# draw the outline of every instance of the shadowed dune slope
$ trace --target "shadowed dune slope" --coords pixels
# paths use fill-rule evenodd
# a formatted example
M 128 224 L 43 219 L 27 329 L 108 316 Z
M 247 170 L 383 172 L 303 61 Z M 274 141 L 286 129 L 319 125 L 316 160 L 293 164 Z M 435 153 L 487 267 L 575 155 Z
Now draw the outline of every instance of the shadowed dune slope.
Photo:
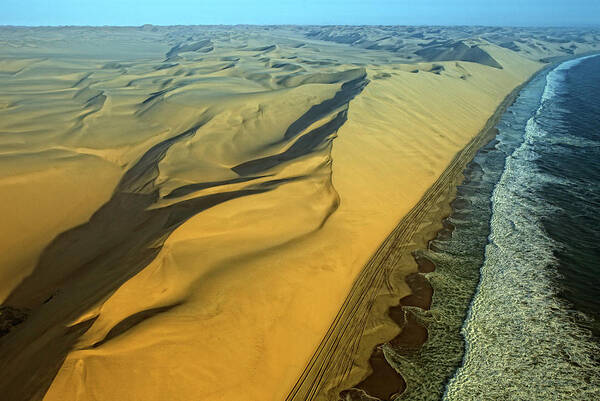
M 448 44 L 426 47 L 414 53 L 422 57 L 427 61 L 443 61 L 456 60 L 473 62 L 497 68 L 503 68 L 500 64 L 486 52 L 476 45 L 470 46 L 462 42 Z

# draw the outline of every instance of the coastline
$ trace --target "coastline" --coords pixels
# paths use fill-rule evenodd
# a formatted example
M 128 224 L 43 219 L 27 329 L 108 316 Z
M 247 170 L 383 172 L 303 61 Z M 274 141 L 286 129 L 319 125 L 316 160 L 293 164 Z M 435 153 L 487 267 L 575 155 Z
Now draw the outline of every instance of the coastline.
M 565 57 L 555 57 L 551 59 L 510 92 L 491 115 L 483 129 L 458 153 L 444 172 L 430 188 L 415 207 L 403 218 L 395 229 L 385 240 L 381 247 L 392 240 L 394 248 L 400 248 L 404 257 L 410 253 L 418 270 L 405 276 L 404 280 L 410 289 L 410 294 L 402 297 L 393 305 L 389 305 L 389 296 L 379 305 L 373 306 L 375 310 L 383 309 L 389 318 L 384 322 L 401 327 L 400 333 L 393 337 L 381 340 L 375 336 L 362 340 L 357 354 L 359 361 L 364 360 L 367 350 L 372 350 L 368 359 L 369 368 L 366 375 L 362 372 L 347 376 L 329 395 L 328 400 L 339 400 L 334 392 L 340 390 L 341 399 L 350 401 L 371 400 L 370 395 L 382 399 L 390 399 L 403 393 L 406 389 L 407 384 L 403 376 L 394 369 L 385 359 L 381 346 L 387 343 L 392 344 L 397 352 L 407 355 L 417 352 L 424 345 L 428 338 L 427 328 L 420 324 L 415 317 L 406 307 L 418 308 L 425 312 L 432 307 L 434 289 L 424 274 L 435 271 L 436 267 L 435 263 L 416 253 L 417 250 L 429 248 L 433 240 L 440 235 L 450 236 L 454 228 L 446 219 L 453 213 L 458 187 L 463 183 L 467 166 L 481 148 L 494 139 L 498 132 L 496 126 L 504 113 L 515 101 L 521 92 L 534 78 L 551 70 L 563 62 L 600 53 L 592 51 Z M 422 226 L 402 243 L 394 234 L 404 226 Z M 375 259 L 380 267 L 387 261 L 376 252 L 369 264 Z M 425 216 L 415 209 L 429 210 Z M 388 327 L 380 327 L 380 332 L 386 331 Z
M 593 83 L 598 63 L 584 61 L 599 54 L 595 52 L 556 61 L 526 89 L 524 98 L 503 120 L 499 141 L 506 157 L 504 166 L 496 177 L 490 199 L 490 224 L 484 260 L 479 270 L 479 279 L 461 328 L 465 349 L 460 364 L 445 386 L 444 400 L 476 399 L 485 392 L 487 398 L 552 399 L 558 394 L 565 399 L 596 399 L 598 393 L 597 358 L 597 344 L 587 322 L 578 319 L 588 311 L 578 309 L 572 298 L 563 297 L 561 285 L 570 285 L 576 278 L 563 275 L 559 268 L 565 265 L 585 278 L 586 268 L 555 250 L 585 242 L 583 238 L 573 238 L 573 244 L 565 237 L 555 237 L 555 232 L 545 224 L 549 222 L 585 232 L 579 225 L 594 218 L 578 213 L 581 208 L 573 197 L 558 205 L 551 194 L 563 193 L 553 191 L 553 177 L 564 181 L 571 192 L 586 193 L 584 188 L 574 191 L 575 181 L 570 174 L 572 170 L 561 170 L 561 166 L 569 165 L 569 150 L 583 163 L 577 166 L 595 168 L 587 161 L 596 159 L 580 155 L 581 148 L 569 149 L 566 138 L 597 140 L 593 129 L 590 136 L 570 124 L 569 115 L 575 120 L 582 121 L 594 116 L 583 104 L 595 104 L 594 91 L 586 92 L 588 83 Z M 556 213 L 573 219 L 568 223 L 555 221 Z M 526 118 L 521 111 L 526 109 L 531 111 Z M 480 162 L 494 157 L 476 157 Z M 499 366 L 512 366 L 506 372 Z M 574 106 L 573 98 L 583 102 Z M 589 289 L 580 294 L 594 294 Z M 588 144 L 585 149 L 595 149 Z M 588 199 L 595 195 L 585 194 Z
M 511 91 L 497 107 L 478 134 L 460 151 L 456 154 L 449 165 L 422 197 L 420 201 L 404 216 L 375 252 L 356 279 L 342 307 L 300 378 L 290 392 L 286 400 L 339 400 L 339 393 L 348 400 L 362 399 L 364 393 L 356 388 L 373 390 L 380 386 L 383 393 L 396 386 L 395 394 L 401 393 L 406 387 L 405 381 L 385 360 L 379 345 L 392 341 L 412 352 L 424 344 L 428 333 L 413 319 L 405 314 L 402 306 L 414 306 L 428 309 L 431 305 L 433 290 L 422 274 L 432 270 L 435 266 L 423 260 L 416 260 L 413 254 L 416 250 L 426 248 L 431 240 L 442 230 L 452 230 L 444 225 L 444 221 L 452 212 L 451 202 L 455 199 L 457 188 L 464 179 L 463 172 L 478 150 L 494 138 L 497 132 L 495 126 L 508 107 L 513 103 L 522 89 L 538 74 L 556 63 L 544 65 Z M 401 277 L 394 276 L 394 267 L 401 263 L 414 265 L 413 271 Z M 367 319 L 377 320 L 377 327 L 369 332 Z M 410 288 L 408 295 L 398 295 L 406 286 Z M 386 379 L 380 380 L 374 378 L 381 374 Z M 354 317 L 359 321 L 350 324 Z

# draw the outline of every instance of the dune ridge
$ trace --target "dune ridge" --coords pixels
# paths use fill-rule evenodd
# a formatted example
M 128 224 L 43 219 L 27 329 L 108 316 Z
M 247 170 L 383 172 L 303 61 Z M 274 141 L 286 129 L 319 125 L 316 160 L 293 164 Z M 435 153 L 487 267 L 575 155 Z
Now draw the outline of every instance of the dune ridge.
M 462 172 L 475 153 L 495 135 L 494 126 L 508 106 L 513 103 L 523 84 L 516 88 L 505 98 L 477 136 L 464 147 L 454 158 L 450 164 L 419 201 L 402 219 L 377 250 L 360 273 L 334 322 L 313 358 L 286 400 L 307 400 L 318 399 L 325 386 L 333 387 L 329 399 L 335 398 L 335 394 L 341 392 L 342 398 L 355 399 L 351 392 L 340 391 L 345 387 L 342 383 L 350 377 L 353 363 L 352 356 L 362 352 L 358 349 L 366 344 L 359 344 L 372 309 L 377 309 L 377 298 L 385 287 L 388 292 L 393 290 L 392 271 L 404 259 L 412 257 L 415 250 L 425 247 L 430 239 L 443 228 L 441 220 L 449 214 L 449 203 L 453 199 L 456 186 L 462 181 Z M 393 320 L 405 326 L 410 318 L 410 311 L 403 310 L 400 322 Z M 413 295 L 406 295 L 400 301 L 400 305 L 410 305 L 408 298 Z M 407 283 L 415 282 L 414 273 L 405 276 Z M 425 303 L 417 302 L 416 306 L 427 309 L 427 300 Z M 399 394 L 404 390 L 401 386 L 389 396 Z M 380 302 L 388 306 L 391 300 L 386 297 Z M 382 369 L 370 375 L 381 374 Z M 414 293 L 415 284 L 410 286 Z M 364 381 L 358 384 L 359 389 Z

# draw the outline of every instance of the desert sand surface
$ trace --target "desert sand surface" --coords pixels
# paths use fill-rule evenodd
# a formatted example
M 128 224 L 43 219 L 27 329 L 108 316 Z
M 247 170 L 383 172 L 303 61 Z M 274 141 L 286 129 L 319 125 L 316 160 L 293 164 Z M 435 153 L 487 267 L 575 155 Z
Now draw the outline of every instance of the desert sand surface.
M 412 291 L 404 279 L 418 268 L 408 251 L 442 225 L 440 221 L 466 160 L 483 140 L 478 134 L 490 128 L 489 119 L 513 91 L 552 59 L 600 50 L 600 32 L 588 30 L 446 27 L 146 26 L 125 28 L 91 27 L 34 28 L 0 27 L 0 311 L 0 391 L 11 400 L 237 400 L 260 401 L 340 400 L 339 392 L 357 384 L 371 373 L 368 360 L 375 345 L 396 336 L 402 330 L 384 312 Z

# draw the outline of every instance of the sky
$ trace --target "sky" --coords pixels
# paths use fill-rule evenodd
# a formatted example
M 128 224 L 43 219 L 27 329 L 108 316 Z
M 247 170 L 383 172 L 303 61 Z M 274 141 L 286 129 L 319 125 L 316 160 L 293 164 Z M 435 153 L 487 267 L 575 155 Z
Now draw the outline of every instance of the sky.
M 0 0 L 0 25 L 132 25 L 153 24 L 157 25 L 252 24 L 354 24 L 384 25 L 472 25 L 547 26 L 600 25 L 600 0 L 248 0 L 56 0 Z

